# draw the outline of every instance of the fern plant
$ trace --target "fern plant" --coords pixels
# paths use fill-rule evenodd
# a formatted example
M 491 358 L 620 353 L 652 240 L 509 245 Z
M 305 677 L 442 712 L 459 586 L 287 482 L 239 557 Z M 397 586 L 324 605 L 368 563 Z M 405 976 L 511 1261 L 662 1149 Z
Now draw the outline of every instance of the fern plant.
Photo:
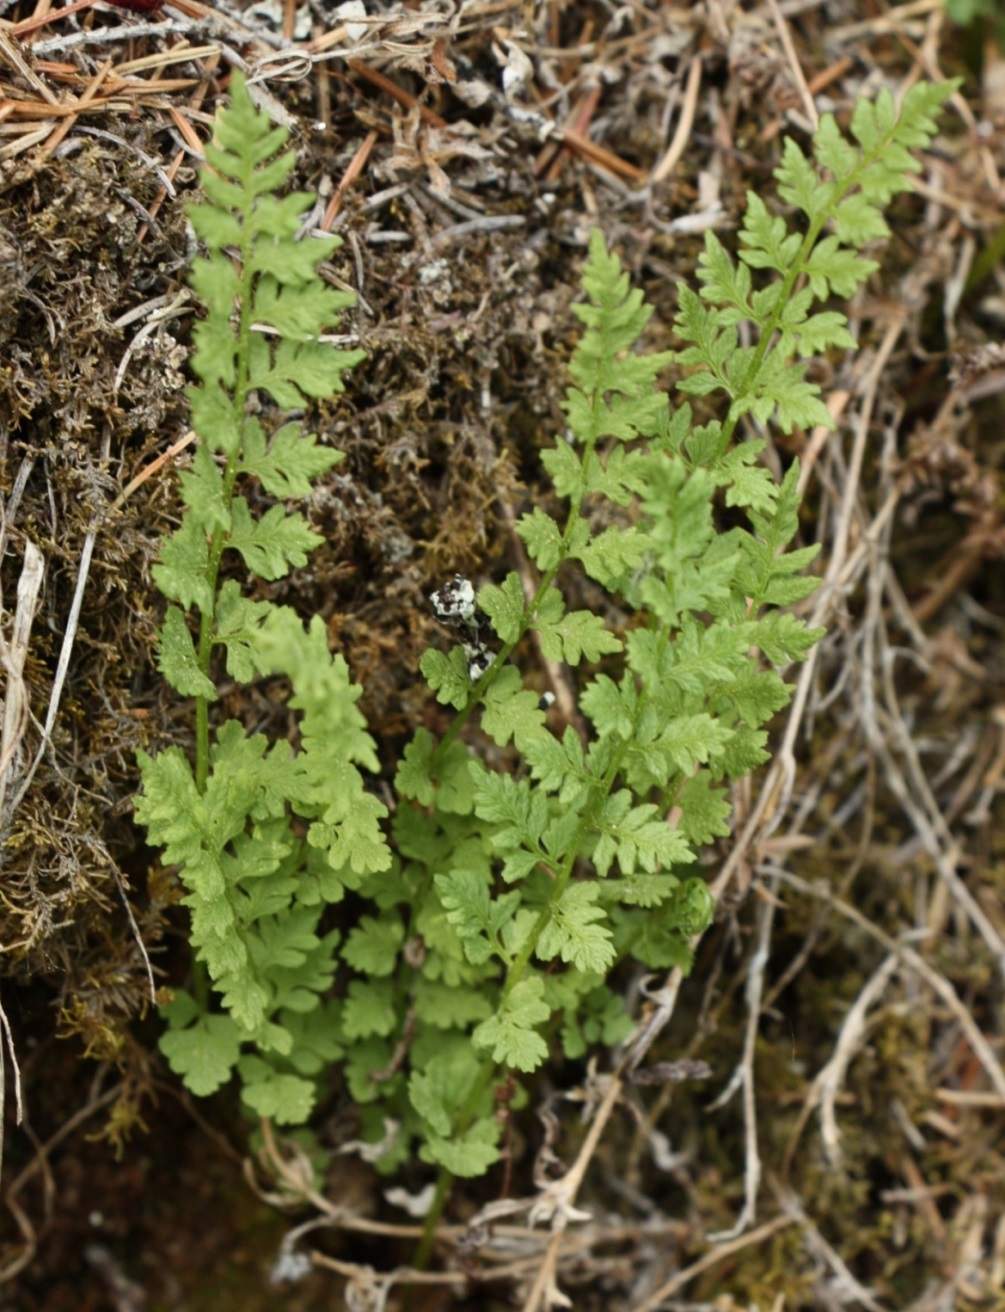
M 256 520 L 238 488 L 253 478 L 274 498 L 301 497 L 337 457 L 288 424 L 268 440 L 247 404 L 253 389 L 288 407 L 340 388 L 342 373 L 357 357 L 321 342 L 321 331 L 347 303 L 313 277 L 332 243 L 293 240 L 305 197 L 273 198 L 291 163 L 237 81 L 192 219 L 210 254 L 193 269 L 193 286 L 212 309 L 197 333 L 191 403 L 201 446 L 181 488 L 187 510 L 154 577 L 171 601 L 162 635 L 160 667 L 178 690 L 197 699 L 196 767 L 176 748 L 145 758 L 137 815 L 184 880 L 196 955 L 213 986 L 173 996 L 162 1048 L 194 1093 L 212 1093 L 237 1072 L 246 1104 L 284 1124 L 307 1119 L 317 1078 L 339 1061 L 380 1170 L 391 1171 L 417 1152 L 441 1171 L 433 1224 L 451 1176 L 479 1176 L 499 1158 L 507 1113 L 526 1097 L 520 1086 L 559 1044 L 570 1058 L 625 1037 L 631 1025 L 610 973 L 626 959 L 657 969 L 690 965 L 690 944 L 713 910 L 695 864 L 700 848 L 729 834 L 728 786 L 767 759 L 766 724 L 791 695 L 776 669 L 802 659 L 819 636 L 787 609 L 811 593 L 814 548 L 789 549 L 798 527 L 798 463 L 778 482 L 757 462 L 764 441 L 731 442 L 744 414 L 783 429 L 831 422 L 805 367 L 826 348 L 852 346 L 843 314 L 814 304 L 851 293 L 876 266 L 860 248 L 887 232 L 880 208 L 904 187 L 950 87 L 914 86 L 898 113 L 888 95 L 854 110 L 851 145 L 828 116 L 814 138 L 812 161 L 790 140 L 775 176 L 797 219 L 776 217 L 751 193 L 737 263 L 710 233 L 699 265 L 700 294 L 683 288 L 675 331 L 689 345 L 675 355 L 638 352 L 651 311 L 595 231 L 576 313 L 586 328 L 570 364 L 566 433 L 541 455 L 564 512 L 533 508 L 516 526 L 538 574 L 529 598 L 517 573 L 479 590 L 458 577 L 436 591 L 433 605 L 462 641 L 424 654 L 421 668 L 438 701 L 456 713 L 439 739 L 421 727 L 405 747 L 395 779 L 399 801 L 390 824 L 359 773 L 377 765 L 343 658 L 329 654 L 323 628 L 217 582 L 223 550 L 236 550 L 253 573 L 273 579 L 301 561 L 317 539 L 279 504 Z M 210 744 L 211 658 L 219 646 L 233 679 L 288 674 L 300 723 L 296 750 L 224 721 Z M 532 630 L 546 656 L 573 669 L 583 729 L 556 726 L 521 661 Z M 672 361 L 687 370 L 679 389 L 697 396 L 726 391 L 726 418 L 695 426 L 687 403 L 672 411 L 656 380 Z M 321 913 L 353 890 L 354 921 L 322 933 Z M 579 575 L 608 596 L 598 610 L 568 609 Z M 715 509 L 724 502 L 737 522 L 720 532 Z M 199 616 L 197 644 L 184 613 Z
M 327 287 L 316 268 L 341 244 L 334 237 L 296 239 L 301 216 L 314 199 L 304 193 L 276 194 L 296 163 L 292 152 L 279 153 L 287 135 L 254 109 L 240 76 L 234 74 L 231 108 L 219 116 L 202 177 L 205 199 L 189 209 L 191 222 L 208 253 L 193 264 L 190 282 L 208 311 L 196 328 L 192 368 L 199 381 L 187 391 L 198 445 L 191 470 L 179 477 L 185 510 L 180 526 L 164 543 L 153 578 L 171 603 L 161 631 L 159 669 L 179 693 L 196 698 L 195 767 L 177 747 L 140 759 L 144 787 L 135 812 L 166 860 L 180 867 L 197 966 L 195 995 L 179 990 L 163 1010 L 169 1026 L 160 1046 L 192 1092 L 209 1095 L 239 1071 L 245 1102 L 257 1112 L 287 1123 L 306 1120 L 314 1101 L 314 1076 L 340 1055 L 328 994 L 335 973 L 338 932 L 318 930 L 322 911 L 369 871 L 387 869 L 390 859 L 379 824 L 386 811 L 365 789 L 360 771 L 378 766 L 344 659 L 328 652 L 325 627 L 317 617 L 306 631 L 292 610 L 244 596 L 236 580 L 219 581 L 225 552 L 237 552 L 250 572 L 270 582 L 284 576 L 322 540 L 282 502 L 308 495 L 314 481 L 341 458 L 291 422 L 268 436 L 250 401 L 255 393 L 289 409 L 342 390 L 342 376 L 364 353 L 337 349 L 322 337 L 353 297 Z M 282 674 L 290 677 L 300 730 L 298 751 L 225 720 L 210 736 L 208 706 L 218 698 L 210 673 L 215 649 L 223 648 L 227 673 L 238 682 Z M 263 515 L 254 515 L 244 487 L 278 499 Z M 219 998 L 212 1007 L 205 975 Z M 194 640 L 186 612 L 198 622 Z

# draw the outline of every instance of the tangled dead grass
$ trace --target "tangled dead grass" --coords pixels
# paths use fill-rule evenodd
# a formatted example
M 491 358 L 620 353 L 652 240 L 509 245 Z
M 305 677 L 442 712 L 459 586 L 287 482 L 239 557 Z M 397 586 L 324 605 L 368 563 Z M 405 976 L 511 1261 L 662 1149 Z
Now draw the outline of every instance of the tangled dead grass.
M 265 109 L 295 132 L 302 184 L 321 193 L 313 223 L 346 239 L 329 277 L 359 293 L 353 329 L 370 353 L 347 397 L 312 420 L 348 457 L 311 499 L 310 516 L 328 543 L 271 595 L 324 618 L 358 679 L 389 770 L 406 731 L 430 711 L 415 672 L 433 623 L 424 598 L 445 575 L 521 565 L 512 519 L 541 490 L 537 450 L 558 431 L 574 289 L 589 227 L 598 222 L 657 308 L 652 345 L 664 346 L 679 280 L 692 278 L 702 230 L 735 228 L 746 188 L 768 189 L 779 136 L 882 86 L 967 71 L 968 46 L 933 0 L 876 14 L 843 1 L 737 9 L 495 0 L 214 5 L 178 0 L 145 17 L 89 2 L 60 10 L 7 3 L 0 27 L 0 422 L 4 702 L 0 936 L 8 1079 L 26 1123 L 9 1141 L 4 1194 L 11 1225 L 0 1273 L 19 1309 L 63 1307 L 57 1253 L 122 1309 L 166 1298 L 163 1274 L 131 1263 L 129 1253 L 185 1235 L 188 1290 L 200 1283 L 199 1214 L 177 1193 L 158 1227 L 132 1216 L 105 1246 L 56 1244 L 74 1209 L 73 1159 L 84 1160 L 86 1125 L 133 1163 L 157 1154 L 140 1133 L 167 1095 L 144 1016 L 178 930 L 171 875 L 151 868 L 129 819 L 137 748 L 187 741 L 186 719 L 152 673 L 157 602 L 148 577 L 160 533 L 176 520 L 172 463 L 186 460 L 185 347 L 192 311 L 182 280 L 192 249 L 182 207 L 230 67 L 246 70 Z M 774 460 L 803 459 L 806 540 L 823 543 L 824 580 L 807 611 L 829 634 L 803 670 L 769 770 L 735 793 L 736 838 L 708 857 L 720 912 L 690 979 L 630 980 L 640 1024 L 632 1044 L 605 1067 L 553 1069 L 502 1199 L 471 1190 L 441 1235 L 441 1268 L 421 1276 L 406 1267 L 411 1225 L 377 1195 L 365 1168 L 340 1158 L 338 1188 L 314 1189 L 294 1145 L 267 1139 L 250 1179 L 271 1206 L 309 1209 L 281 1255 L 311 1254 L 316 1276 L 283 1295 L 286 1307 L 329 1307 L 336 1277 L 350 1309 L 389 1308 L 409 1281 L 427 1309 L 516 1297 L 523 1308 L 824 1307 L 927 1309 L 1005 1307 L 1002 780 L 1005 769 L 1002 380 L 1001 175 L 1005 122 L 1001 54 L 989 39 L 911 198 L 899 199 L 882 270 L 852 309 L 860 350 L 820 379 L 839 427 L 777 445 Z M 244 1153 L 239 1123 L 216 1128 L 191 1107 L 187 1134 L 219 1143 L 218 1187 Z M 260 690 L 228 694 L 228 714 L 281 714 Z M 110 1214 L 123 1179 L 99 1164 L 92 1191 Z M 242 1307 L 273 1306 L 261 1276 Z M 337 1104 L 325 1132 L 345 1147 Z

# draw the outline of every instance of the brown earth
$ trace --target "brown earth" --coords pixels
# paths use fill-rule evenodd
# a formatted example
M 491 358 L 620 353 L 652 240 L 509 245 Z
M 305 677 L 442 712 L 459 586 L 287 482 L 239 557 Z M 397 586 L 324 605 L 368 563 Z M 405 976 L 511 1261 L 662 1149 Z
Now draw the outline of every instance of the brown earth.
M 345 238 L 334 275 L 360 296 L 353 324 L 369 354 L 336 404 L 318 406 L 310 425 L 348 455 L 309 500 L 308 517 L 327 543 L 267 596 L 323 616 L 358 681 L 388 777 L 415 722 L 440 723 L 417 673 L 420 651 L 437 637 L 427 593 L 456 570 L 483 581 L 519 564 L 512 520 L 546 492 L 537 452 L 562 432 L 563 371 L 575 339 L 574 301 L 590 228 L 598 224 L 656 308 L 647 345 L 667 347 L 679 283 L 693 280 L 703 224 L 730 238 L 750 187 L 770 199 L 782 135 L 805 139 L 811 103 L 846 120 L 856 96 L 925 77 L 963 77 L 913 194 L 896 199 L 881 268 L 851 309 L 859 350 L 817 372 L 839 427 L 774 443 L 778 466 L 799 455 L 809 470 L 803 539 L 822 542 L 824 640 L 803 701 L 774 728 L 783 764 L 736 792 L 737 834 L 760 813 L 744 840 L 708 854 L 716 868 L 732 853 L 738 872 L 655 1055 L 707 1061 L 710 1080 L 630 1092 L 596 1152 L 578 1200 L 593 1220 L 571 1228 L 558 1255 L 559 1283 L 579 1309 L 693 1308 L 1005 1308 L 1004 835 L 1005 703 L 1005 498 L 1003 490 L 1005 64 L 989 18 L 954 27 L 936 3 L 713 6 L 376 0 L 362 36 L 325 0 L 313 0 L 309 32 L 293 34 L 293 4 L 217 10 L 186 0 L 150 16 L 97 5 L 66 17 L 7 0 L 0 30 L 0 459 L 4 696 L 27 693 L 3 769 L 0 935 L 7 1099 L 0 1227 L 0 1304 L 17 1312 L 176 1312 L 395 1308 L 366 1276 L 411 1261 L 410 1224 L 364 1167 L 339 1160 L 324 1197 L 341 1211 L 284 1207 L 280 1184 L 253 1155 L 234 1095 L 192 1102 L 159 1057 L 147 956 L 159 982 L 182 982 L 188 959 L 176 888 L 132 823 L 136 749 L 191 742 L 190 714 L 156 675 L 152 656 L 162 604 L 149 576 L 160 536 L 178 520 L 173 448 L 186 433 L 185 364 L 194 308 L 183 281 L 193 245 L 183 216 L 199 149 L 235 58 L 257 70 L 273 113 L 294 124 L 301 186 L 323 194 L 319 222 Z M 514 1224 L 480 1266 L 445 1234 L 439 1267 L 453 1282 L 418 1288 L 410 1309 L 522 1307 L 548 1238 Z M 276 1287 L 268 1276 L 292 1227 L 316 1220 L 297 1250 L 318 1255 L 305 1279 Z M 510 1192 L 528 1195 L 542 1125 L 527 1112 Z M 18 592 L 30 583 L 33 546 L 45 568 L 28 641 L 14 623 Z M 557 1154 L 569 1166 L 586 1130 L 560 1100 Z M 500 1192 L 494 1177 L 458 1192 L 450 1219 L 461 1220 Z M 582 1089 L 588 1071 L 556 1062 L 539 1096 Z M 260 690 L 230 688 L 224 710 L 248 716 Z M 507 1254 L 514 1280 L 470 1281 Z M 334 1088 L 319 1133 L 351 1113 Z

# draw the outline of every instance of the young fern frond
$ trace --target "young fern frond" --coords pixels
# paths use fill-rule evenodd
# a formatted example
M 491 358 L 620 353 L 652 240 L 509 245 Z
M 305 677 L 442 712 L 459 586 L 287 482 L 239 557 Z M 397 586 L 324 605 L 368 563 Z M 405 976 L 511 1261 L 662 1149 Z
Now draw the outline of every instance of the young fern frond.
M 758 194 L 748 191 L 746 220 L 740 234 L 739 264 L 731 258 L 713 232 L 707 232 L 698 270 L 701 294 L 682 288 L 676 333 L 693 345 L 678 354 L 678 363 L 699 368 L 678 384 L 680 390 L 698 396 L 722 388 L 732 400 L 725 426 L 728 436 L 746 412 L 763 424 L 772 418 L 783 433 L 833 422 L 815 384 L 805 380 L 805 365 L 792 360 L 808 360 L 831 348 L 854 348 L 844 315 L 831 310 L 810 314 L 811 306 L 833 294 L 848 299 L 878 265 L 857 253 L 863 245 L 890 235 L 881 210 L 895 194 L 910 189 L 909 175 L 921 168 L 909 151 L 926 146 L 935 132 L 935 115 L 958 83 L 918 83 L 909 89 L 898 112 L 887 89 L 874 102 L 858 101 L 852 117 L 851 132 L 859 148 L 846 141 L 832 114 L 825 114 L 813 139 L 813 164 L 790 137 L 785 143 L 782 162 L 775 173 L 781 197 L 805 216 L 805 231 L 792 230 L 782 217 L 772 216 Z M 749 269 L 768 270 L 779 276 L 767 286 L 755 291 Z M 737 326 L 744 321 L 755 327 L 755 345 L 740 349 Z
M 341 1055 L 334 1005 L 324 999 L 334 979 L 338 932 L 318 933 L 321 911 L 370 871 L 387 869 L 390 859 L 379 824 L 386 811 L 365 789 L 359 767 L 375 770 L 378 762 L 343 658 L 329 654 L 324 626 L 316 618 L 307 633 L 293 611 L 244 597 L 234 579 L 218 584 L 225 551 L 236 551 L 249 571 L 269 580 L 284 576 L 321 541 L 299 513 L 277 503 L 257 519 L 239 489 L 251 478 L 275 498 L 302 497 L 341 457 L 293 424 L 280 425 L 271 438 L 249 405 L 253 390 L 285 408 L 342 390 L 342 374 L 364 354 L 335 348 L 322 337 L 353 298 L 325 286 L 316 267 L 340 245 L 335 237 L 296 239 L 302 215 L 314 200 L 306 194 L 274 195 L 296 163 L 292 153 L 277 154 L 287 136 L 254 110 L 240 76 L 233 76 L 231 108 L 217 120 L 217 144 L 208 146 L 203 201 L 189 208 L 192 224 L 209 253 L 195 261 L 190 279 L 208 314 L 196 327 L 192 369 L 200 381 L 188 391 L 198 443 L 191 470 L 179 476 L 185 512 L 180 527 L 164 543 L 154 579 L 170 601 L 161 637 L 159 669 L 180 693 L 197 698 L 196 769 L 177 746 L 140 759 L 144 788 L 136 803 L 136 816 L 181 874 L 196 960 L 208 973 L 222 1009 L 211 1012 L 206 988 L 197 981 L 198 999 L 179 989 L 164 1010 L 169 1026 L 161 1048 L 193 1093 L 210 1094 L 239 1070 L 248 1107 L 285 1123 L 306 1121 L 314 1101 L 314 1075 Z M 302 734 L 299 752 L 225 721 L 210 740 L 207 704 L 216 698 L 210 660 L 222 648 L 229 674 L 240 680 L 283 673 L 291 677 Z M 198 613 L 199 644 L 194 644 L 185 611 Z M 307 837 L 294 833 L 292 818 L 299 816 Z
M 486 1054 L 479 1074 L 470 1065 L 471 1097 L 457 1130 L 478 1124 L 473 1108 L 489 1080 L 486 1063 L 528 1072 L 546 1059 L 546 1036 L 559 1017 L 569 1052 L 582 1051 L 587 996 L 610 1020 L 618 1005 L 602 981 L 614 962 L 626 952 L 652 967 L 689 964 L 688 942 L 711 913 L 702 881 L 684 878 L 699 846 L 729 833 L 725 781 L 742 777 L 767 758 L 765 724 L 789 699 L 790 691 L 772 667 L 802 660 L 820 635 L 783 609 L 807 597 L 816 584 L 804 574 L 817 549 L 787 550 L 798 528 L 798 463 L 778 485 L 755 461 L 763 442 L 731 448 L 734 425 L 746 411 L 782 427 L 831 421 L 799 359 L 854 344 L 840 312 L 809 309 L 832 292 L 848 296 L 875 266 L 856 250 L 884 230 L 877 206 L 907 186 L 907 147 L 926 144 L 934 127 L 932 115 L 952 88 L 915 87 L 897 118 L 887 97 L 855 113 L 852 131 L 861 148 L 838 148 L 834 122 L 826 118 L 814 142 L 817 165 L 834 176 L 825 182 L 791 142 L 777 176 L 785 199 L 805 205 L 806 232 L 792 231 L 751 194 L 738 264 L 711 233 L 699 267 L 700 295 L 683 288 L 676 331 L 691 344 L 675 360 L 698 369 L 682 381 L 680 390 L 701 396 L 722 388 L 732 401 L 726 421 L 695 428 L 687 404 L 672 414 L 655 380 L 672 357 L 638 354 L 637 343 L 651 312 L 595 231 L 583 282 L 589 301 L 574 310 L 587 328 L 574 354 L 565 406 L 570 433 L 541 455 L 556 491 L 569 505 L 563 520 L 535 507 L 516 527 L 541 577 L 529 603 L 516 573 L 477 595 L 503 647 L 488 672 L 471 687 L 462 653 L 426 653 L 422 668 L 439 698 L 461 712 L 440 748 L 420 729 L 398 773 L 398 788 L 424 807 L 432 836 L 445 819 L 436 813 L 441 796 L 456 815 L 465 765 L 473 777 L 472 835 L 480 821 L 495 861 L 474 866 L 468 857 L 421 886 L 445 912 L 473 966 L 496 966 L 499 991 L 493 1016 L 471 1030 L 475 1049 Z M 591 729 L 585 745 L 570 727 L 558 737 L 508 657 L 532 629 L 549 659 L 575 665 L 623 656 L 620 667 L 582 679 L 579 706 Z M 612 633 L 595 613 L 566 611 L 558 571 L 577 565 L 635 612 L 627 635 Z M 480 707 L 482 732 L 518 751 L 525 772 L 502 776 L 457 754 L 456 733 Z M 601 499 L 639 509 L 639 521 L 591 534 L 583 512 Z M 719 532 L 714 511 L 718 498 L 747 514 L 749 527 Z M 751 322 L 756 345 L 740 351 L 738 325 Z M 750 269 L 775 271 L 776 280 L 755 291 Z M 456 1150 L 449 1163 L 427 1140 L 426 1154 L 457 1172 Z M 680 816 L 674 829 L 663 818 L 672 807 Z M 552 963 L 540 984 L 534 963 Z M 411 1110 L 427 1118 L 426 1097 Z

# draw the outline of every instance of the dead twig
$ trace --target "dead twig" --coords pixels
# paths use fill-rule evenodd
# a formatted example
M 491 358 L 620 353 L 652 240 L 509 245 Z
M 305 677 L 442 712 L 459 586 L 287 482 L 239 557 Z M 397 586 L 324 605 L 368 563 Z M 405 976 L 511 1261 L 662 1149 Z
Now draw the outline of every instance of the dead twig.
M 0 661 L 6 673 L 6 681 L 0 737 L 0 829 L 6 828 L 7 820 L 4 805 L 16 754 L 23 739 L 30 714 L 30 703 L 23 675 L 38 598 L 45 572 L 45 563 L 42 554 L 32 542 L 26 539 L 24 545 L 24 560 L 17 591 L 17 602 L 12 630 L 8 643 L 0 632 Z M 11 804 L 10 812 L 16 809 L 16 801 Z
M 804 1245 L 815 1258 L 831 1269 L 835 1278 L 830 1292 L 838 1306 L 853 1302 L 860 1304 L 870 1312 L 886 1312 L 884 1305 L 874 1298 L 871 1292 L 857 1280 L 841 1257 L 808 1217 L 801 1202 L 792 1191 L 784 1188 L 776 1180 L 772 1179 L 768 1182 L 776 1198 L 787 1214 L 796 1218 L 800 1227 Z
M 360 176 L 379 138 L 376 130 L 371 130 L 355 153 L 328 204 L 319 225 L 320 229 L 326 232 L 330 231 L 333 223 L 339 212 L 346 193 Z
M 789 885 L 805 895 L 825 901 L 838 912 L 875 940 L 889 953 L 894 954 L 923 980 L 949 1007 L 999 1097 L 1005 1097 L 1005 1073 L 990 1044 L 957 994 L 950 982 L 937 972 L 912 948 L 891 938 L 855 907 L 832 894 L 829 889 L 815 885 L 773 865 L 763 871 L 773 878 Z
M 53 1212 L 56 1189 L 49 1160 L 57 1147 L 93 1115 L 116 1100 L 122 1091 L 124 1085 L 120 1082 L 93 1099 L 64 1121 L 58 1130 L 43 1144 L 36 1139 L 27 1122 L 22 1127 L 30 1136 L 35 1147 L 35 1155 L 4 1192 L 3 1200 L 16 1222 L 25 1242 L 21 1252 L 9 1260 L 0 1270 L 0 1285 L 9 1282 L 32 1261 L 37 1250 L 39 1232 L 18 1201 L 20 1193 L 36 1174 L 42 1173 L 43 1181 L 44 1226 L 48 1224 Z
M 798 1218 L 791 1215 L 781 1215 L 743 1235 L 717 1245 L 714 1249 L 670 1278 L 655 1292 L 634 1308 L 632 1312 L 656 1312 L 664 1303 L 698 1276 L 739 1252 L 762 1243 L 782 1229 L 798 1223 Z
M 747 1015 L 741 1059 L 732 1079 L 723 1092 L 710 1106 L 710 1111 L 723 1107 L 738 1086 L 742 1092 L 745 1152 L 744 1187 L 744 1204 L 734 1224 L 729 1230 L 710 1235 L 708 1240 L 713 1243 L 730 1240 L 743 1233 L 756 1217 L 756 1206 L 761 1176 L 761 1163 L 757 1139 L 757 1124 L 754 1063 L 756 1039 L 760 1028 L 764 987 L 764 974 L 770 955 L 770 943 L 775 911 L 775 899 L 767 898 L 759 904 L 757 936 L 754 949 L 748 966 L 745 993 Z
M 687 148 L 691 137 L 701 83 L 702 71 L 702 61 L 700 55 L 695 55 L 690 63 L 679 120 L 673 137 L 665 153 L 650 174 L 650 185 L 658 185 L 667 179 L 670 175 Z
M 0 1061 L 0 1182 L 2 1182 L 6 1102 L 6 1072 L 5 1045 L 11 1059 L 14 1083 L 16 1123 L 19 1127 L 23 1120 L 24 1110 L 20 1069 L 9 1023 L 6 1013 L 0 1003 Z
M 864 985 L 843 1020 L 831 1059 L 817 1074 L 806 1098 L 783 1158 L 782 1178 L 787 1178 L 795 1150 L 805 1126 L 816 1107 L 821 1106 L 822 1140 L 832 1168 L 839 1169 L 841 1161 L 840 1136 L 835 1109 L 837 1097 L 844 1085 L 848 1066 L 866 1041 L 868 1014 L 886 989 L 889 982 L 901 964 L 897 954 L 888 954 Z

